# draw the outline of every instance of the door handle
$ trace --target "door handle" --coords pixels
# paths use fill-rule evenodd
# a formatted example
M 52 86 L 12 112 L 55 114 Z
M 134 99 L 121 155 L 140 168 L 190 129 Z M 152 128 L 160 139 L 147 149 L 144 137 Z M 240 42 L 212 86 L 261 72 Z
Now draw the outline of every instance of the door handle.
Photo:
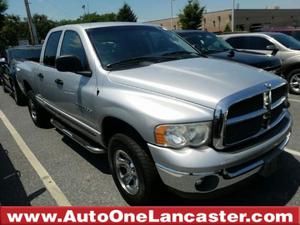
M 39 78 L 43 79 L 44 77 L 45 76 L 41 73 L 39 73 L 38 76 Z
M 64 83 L 61 79 L 57 79 L 56 78 L 55 83 L 59 85 L 63 85 Z

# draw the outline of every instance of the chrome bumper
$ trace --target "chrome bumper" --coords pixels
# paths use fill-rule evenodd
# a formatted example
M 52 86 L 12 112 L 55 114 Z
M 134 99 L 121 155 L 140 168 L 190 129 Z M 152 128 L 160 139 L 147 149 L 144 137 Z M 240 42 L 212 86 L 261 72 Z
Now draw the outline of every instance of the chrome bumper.
M 285 129 L 279 134 L 267 141 L 242 151 L 230 153 L 222 152 L 218 152 L 213 149 L 207 147 L 206 149 L 191 149 L 189 148 L 178 151 L 170 149 L 162 148 L 149 144 L 148 145 L 160 176 L 165 185 L 166 185 L 177 191 L 185 193 L 209 193 L 232 185 L 248 178 L 260 172 L 280 155 L 289 141 L 291 132 L 292 119 Z

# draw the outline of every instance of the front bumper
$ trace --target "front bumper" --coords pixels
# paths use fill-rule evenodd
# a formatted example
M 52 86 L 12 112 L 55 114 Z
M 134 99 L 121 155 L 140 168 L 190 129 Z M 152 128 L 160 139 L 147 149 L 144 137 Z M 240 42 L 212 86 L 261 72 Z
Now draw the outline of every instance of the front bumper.
M 180 150 L 176 150 L 159 147 L 148 143 L 148 145 L 160 176 L 164 184 L 179 192 L 188 193 L 209 193 L 232 185 L 246 179 L 251 176 L 258 173 L 279 156 L 289 141 L 292 123 L 291 118 L 282 131 L 268 140 L 247 148 L 234 152 L 221 152 L 209 147 L 205 147 L 198 149 L 187 148 Z

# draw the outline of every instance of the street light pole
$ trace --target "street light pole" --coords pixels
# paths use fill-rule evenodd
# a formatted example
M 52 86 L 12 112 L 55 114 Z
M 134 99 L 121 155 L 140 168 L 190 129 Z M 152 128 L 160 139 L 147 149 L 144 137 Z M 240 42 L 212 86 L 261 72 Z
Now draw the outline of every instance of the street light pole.
M 236 31 L 235 30 L 235 0 L 232 0 L 232 14 L 231 23 L 232 21 L 231 28 L 232 32 Z

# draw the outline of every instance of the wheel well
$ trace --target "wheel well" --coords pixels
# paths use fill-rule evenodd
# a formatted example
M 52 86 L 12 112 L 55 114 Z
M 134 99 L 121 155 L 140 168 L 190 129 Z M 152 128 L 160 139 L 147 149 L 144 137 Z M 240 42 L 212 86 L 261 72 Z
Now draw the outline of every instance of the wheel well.
M 295 69 L 300 69 L 300 64 L 296 64 L 291 66 L 287 69 L 286 68 L 285 74 L 284 74 L 287 79 L 288 77 L 292 71 L 297 70 Z
M 26 94 L 33 89 L 31 87 L 29 84 L 25 79 L 23 82 L 25 94 Z
M 121 133 L 128 135 L 133 138 L 143 147 L 146 147 L 143 149 L 148 149 L 146 142 L 142 137 L 137 131 L 135 128 L 134 128 L 129 124 L 121 120 L 114 117 L 107 117 L 103 120 L 102 125 L 102 131 L 103 141 L 105 146 L 109 146 L 108 145 L 110 139 L 114 134 Z

